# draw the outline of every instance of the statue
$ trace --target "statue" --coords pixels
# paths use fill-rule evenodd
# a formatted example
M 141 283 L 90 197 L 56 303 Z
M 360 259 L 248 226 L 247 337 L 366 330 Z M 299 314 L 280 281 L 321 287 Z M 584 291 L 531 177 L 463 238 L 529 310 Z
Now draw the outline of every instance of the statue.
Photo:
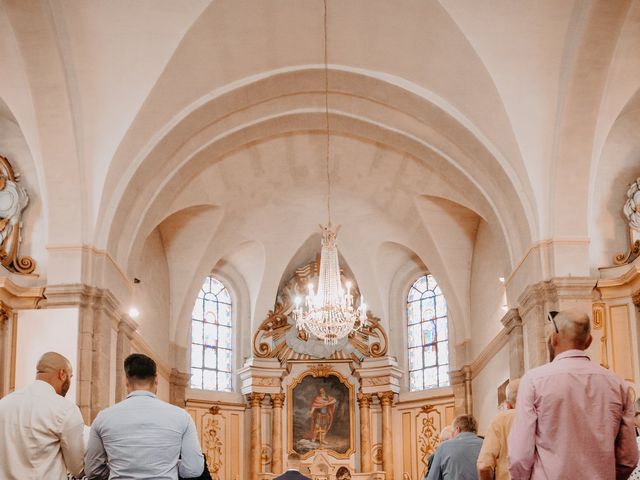
M 624 215 L 627 219 L 630 228 L 639 232 L 640 232 L 640 176 L 636 181 L 631 184 L 627 192 L 628 199 L 623 208 Z
M 0 263 L 12 272 L 30 274 L 35 268 L 35 262 L 30 256 L 18 257 L 18 250 L 21 239 L 20 231 L 22 226 L 22 213 L 28 204 L 29 198 L 26 191 L 19 183 L 19 175 L 14 172 L 12 167 L 5 157 L 0 156 Z

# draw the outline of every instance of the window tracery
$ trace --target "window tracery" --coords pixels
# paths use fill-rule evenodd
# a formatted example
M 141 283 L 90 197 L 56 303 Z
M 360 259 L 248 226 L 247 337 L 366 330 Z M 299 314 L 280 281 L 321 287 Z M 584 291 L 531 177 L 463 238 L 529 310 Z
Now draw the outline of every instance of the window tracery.
M 190 384 L 191 388 L 207 390 L 224 391 L 232 391 L 232 301 L 228 290 L 221 282 L 212 276 L 207 276 L 205 280 L 195 302 L 192 314 L 191 335 L 191 377 Z

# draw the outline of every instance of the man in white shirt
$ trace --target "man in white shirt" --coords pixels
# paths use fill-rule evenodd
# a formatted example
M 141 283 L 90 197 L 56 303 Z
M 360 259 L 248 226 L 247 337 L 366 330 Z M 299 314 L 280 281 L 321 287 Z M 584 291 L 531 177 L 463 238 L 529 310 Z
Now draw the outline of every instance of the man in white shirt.
M 99 413 L 92 425 L 85 460 L 85 473 L 88 479 L 134 479 L 177 480 L 179 475 L 185 478 L 199 477 L 204 469 L 204 458 L 201 451 L 194 422 L 186 411 L 155 398 L 158 383 L 156 363 L 146 355 L 132 353 L 124 362 L 128 395 L 125 400 Z
M 0 400 L 0 479 L 5 480 L 59 480 L 67 478 L 67 471 L 78 477 L 82 472 L 84 451 L 83 438 L 84 423 L 79 409 L 75 404 L 64 398 L 69 388 L 72 375 L 71 363 L 63 356 L 54 352 L 48 352 L 41 357 L 37 364 L 37 373 L 35 382 L 26 388 L 13 392 Z

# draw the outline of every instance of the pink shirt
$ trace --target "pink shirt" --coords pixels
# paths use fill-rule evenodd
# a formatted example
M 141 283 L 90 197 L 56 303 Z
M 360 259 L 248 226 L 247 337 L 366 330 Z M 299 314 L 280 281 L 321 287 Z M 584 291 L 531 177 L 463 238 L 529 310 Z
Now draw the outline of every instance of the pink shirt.
M 552 362 L 527 372 L 521 380 L 516 405 L 516 417 L 508 439 L 509 469 L 513 480 L 528 479 L 564 479 L 583 478 L 591 480 L 627 479 L 638 461 L 638 450 L 636 445 L 632 399 L 627 384 L 614 374 L 592 362 L 583 351 L 569 350 L 557 356 Z

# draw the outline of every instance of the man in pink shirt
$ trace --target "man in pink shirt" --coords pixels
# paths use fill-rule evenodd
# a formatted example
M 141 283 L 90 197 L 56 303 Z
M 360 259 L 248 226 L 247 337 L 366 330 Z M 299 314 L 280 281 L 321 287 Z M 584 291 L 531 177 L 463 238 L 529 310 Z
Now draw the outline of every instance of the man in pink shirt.
M 527 372 L 521 380 L 516 407 L 516 417 L 508 440 L 509 468 L 512 479 L 563 479 L 582 478 L 592 480 L 628 479 L 638 461 L 638 450 L 636 446 L 632 400 L 627 384 L 614 374 L 590 361 L 584 350 L 591 344 L 590 321 L 586 314 L 573 310 L 550 313 L 550 324 L 553 329 L 548 341 L 552 362 Z

